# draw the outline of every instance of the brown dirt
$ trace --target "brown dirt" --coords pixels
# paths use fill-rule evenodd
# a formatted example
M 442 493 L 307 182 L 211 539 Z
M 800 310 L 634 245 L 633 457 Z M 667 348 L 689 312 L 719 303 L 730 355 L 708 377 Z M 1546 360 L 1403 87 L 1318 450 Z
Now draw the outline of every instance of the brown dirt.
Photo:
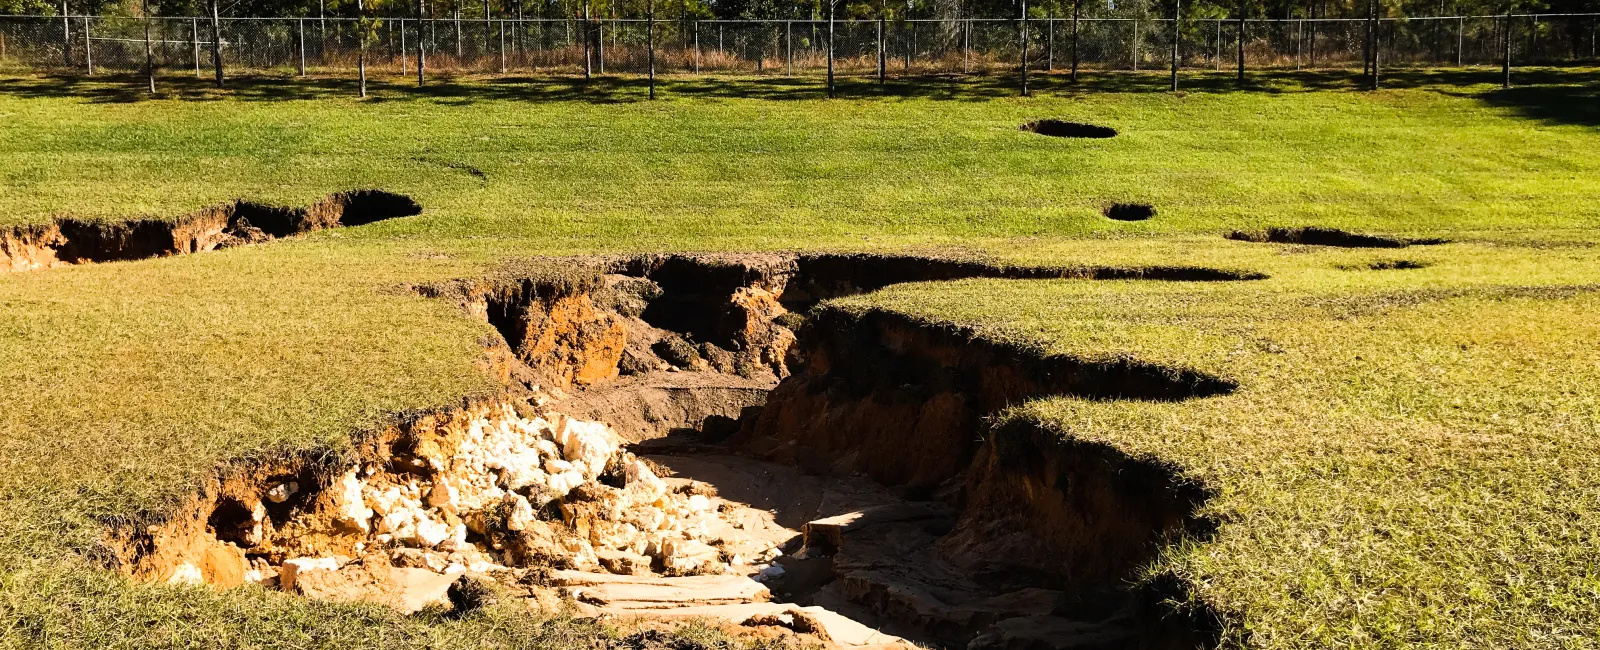
M 27 271 L 58 266 L 66 263 L 59 258 L 58 250 L 66 241 L 58 224 L 48 225 L 18 226 L 7 229 L 0 229 L 0 272 L 17 271 Z
M 717 551 L 728 570 L 765 571 L 757 562 L 774 562 L 776 576 L 761 575 L 777 604 L 752 596 L 750 579 L 700 580 L 707 563 L 675 568 L 598 540 L 614 534 L 605 488 L 585 485 L 544 506 L 534 521 L 506 531 L 486 525 L 470 540 L 517 571 L 494 579 L 525 582 L 531 565 L 566 567 L 574 540 L 595 540 L 594 560 L 611 574 L 564 571 L 552 587 L 593 611 L 674 618 L 700 614 L 860 643 L 881 642 L 873 629 L 932 644 L 984 647 L 1064 647 L 1073 643 L 1191 645 L 1209 612 L 1189 613 L 1181 624 L 1156 622 L 1171 613 L 1163 598 L 1184 588 L 1180 580 L 1127 589 L 1135 570 L 1178 537 L 1203 538 L 1211 527 L 1195 514 L 1208 493 L 1170 468 L 1100 446 L 1080 444 L 1035 422 L 1011 420 L 996 428 L 986 424 L 1007 407 L 1037 397 L 1063 394 L 1095 399 L 1183 400 L 1225 394 L 1236 387 L 1230 379 L 1128 359 L 1101 361 L 1059 356 L 886 312 L 819 307 L 800 323 L 789 308 L 893 282 L 993 274 L 1061 274 L 1062 269 L 1008 268 L 974 262 L 881 256 L 757 255 L 566 260 L 552 263 L 557 272 L 422 288 L 427 295 L 453 298 L 498 329 L 505 342 L 485 363 L 513 385 L 501 398 L 417 417 L 362 439 L 352 458 L 289 459 L 233 468 L 202 487 L 192 502 L 155 522 L 120 528 L 107 545 L 116 564 L 139 580 L 168 581 L 187 573 L 223 588 L 294 557 L 337 555 L 363 559 L 387 542 L 340 519 L 336 484 L 358 468 L 365 486 L 429 491 L 433 469 L 421 459 L 459 458 L 462 441 L 492 407 L 510 399 L 518 411 L 606 421 L 661 473 L 676 499 L 698 498 L 713 511 Z M 321 576 L 329 593 L 402 593 L 376 570 L 363 582 L 353 570 Z M 705 352 L 666 360 L 651 349 L 671 339 Z M 437 571 L 422 554 L 394 552 L 394 567 Z M 298 490 L 274 501 L 269 491 L 292 483 Z M 546 603 L 551 594 L 527 588 L 525 597 Z M 617 481 L 611 465 L 594 481 Z
M 208 208 L 172 220 L 140 219 L 104 222 L 62 217 L 50 226 L 14 228 L 0 236 L 0 271 L 32 270 L 66 264 L 131 260 L 189 254 L 265 241 L 343 225 L 359 225 L 389 218 L 419 214 L 422 208 L 405 196 L 374 190 L 357 190 L 337 193 L 300 208 L 270 206 L 242 200 Z

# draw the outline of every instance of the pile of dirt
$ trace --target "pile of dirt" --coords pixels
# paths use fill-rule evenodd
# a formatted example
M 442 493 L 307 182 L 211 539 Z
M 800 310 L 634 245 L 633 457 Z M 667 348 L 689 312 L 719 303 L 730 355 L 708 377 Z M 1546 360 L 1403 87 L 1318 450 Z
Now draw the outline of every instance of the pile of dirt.
M 1261 231 L 1235 231 L 1225 235 L 1228 239 L 1247 242 L 1295 244 L 1351 248 L 1404 248 L 1410 246 L 1445 244 L 1443 239 L 1411 239 L 1359 234 L 1331 228 L 1313 227 L 1284 228 L 1276 227 Z
M 1051 137 L 1074 138 L 1088 138 L 1101 139 L 1115 137 L 1118 133 L 1115 129 L 1091 124 L 1052 119 L 1043 119 L 1029 122 L 1022 125 L 1019 129 Z
M 357 190 L 332 194 L 305 207 L 293 208 L 266 205 L 242 200 L 204 209 L 172 220 L 146 219 L 99 221 L 63 217 L 48 225 L 0 229 L 0 271 L 25 271 L 70 264 L 131 260 L 187 254 L 257 243 L 323 229 L 349 225 L 360 225 L 391 218 L 420 214 L 422 208 L 408 197 L 378 190 Z

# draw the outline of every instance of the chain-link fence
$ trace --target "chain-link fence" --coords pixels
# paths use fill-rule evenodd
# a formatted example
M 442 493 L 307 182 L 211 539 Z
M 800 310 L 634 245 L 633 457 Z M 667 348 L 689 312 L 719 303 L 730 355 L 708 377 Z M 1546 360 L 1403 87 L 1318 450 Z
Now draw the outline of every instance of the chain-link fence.
M 383 18 L 223 18 L 215 22 L 197 17 L 0 16 L 0 68 L 82 73 L 141 70 L 150 59 L 162 75 L 191 70 L 197 75 L 210 75 L 213 42 L 218 42 L 224 68 L 235 71 L 345 73 L 364 55 L 370 74 L 414 74 L 419 45 L 431 70 L 478 73 L 578 73 L 587 66 L 593 73 L 644 73 L 648 68 L 647 42 L 651 23 L 643 19 Z M 1361 67 L 1368 23 L 1361 19 L 1185 19 L 1174 33 L 1172 19 L 1147 18 L 1028 19 L 1026 53 L 1030 69 L 1048 71 L 1069 68 L 1135 70 L 1168 68 L 1175 36 L 1182 69 L 1231 69 L 1242 55 L 1247 69 Z M 1600 14 L 1388 18 L 1378 22 L 1379 57 L 1383 65 L 1434 66 L 1500 65 L 1508 48 L 1516 65 L 1600 60 Z M 1015 19 L 842 20 L 832 23 L 835 70 L 844 75 L 875 74 L 881 64 L 890 73 L 996 72 L 1016 70 L 1024 54 L 1023 21 Z M 828 20 L 701 20 L 661 19 L 653 22 L 657 73 L 715 73 L 819 74 L 827 68 Z

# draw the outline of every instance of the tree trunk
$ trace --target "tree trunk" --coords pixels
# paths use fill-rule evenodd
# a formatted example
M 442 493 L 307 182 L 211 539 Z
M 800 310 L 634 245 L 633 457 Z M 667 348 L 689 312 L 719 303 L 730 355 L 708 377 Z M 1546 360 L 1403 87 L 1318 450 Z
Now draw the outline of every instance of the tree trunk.
M 220 17 L 219 0 L 211 0 L 210 5 L 212 19 L 211 24 L 212 40 L 211 44 L 215 83 L 216 88 L 222 88 L 224 84 L 224 78 L 220 36 Z

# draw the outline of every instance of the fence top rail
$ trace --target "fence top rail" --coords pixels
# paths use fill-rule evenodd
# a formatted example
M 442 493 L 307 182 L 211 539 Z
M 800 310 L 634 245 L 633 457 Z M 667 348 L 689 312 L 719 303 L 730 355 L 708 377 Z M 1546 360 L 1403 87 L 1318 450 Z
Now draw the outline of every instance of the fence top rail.
M 130 20 L 144 20 L 138 17 L 83 14 L 50 15 L 36 14 L 0 14 L 0 19 L 95 20 L 117 19 Z M 342 22 L 358 21 L 363 18 L 343 16 L 313 16 L 255 17 L 240 16 L 236 17 L 221 17 L 220 21 L 246 21 L 279 22 L 307 20 Z M 827 23 L 826 18 L 775 18 L 771 19 L 691 19 L 696 23 L 724 24 Z M 963 18 L 924 18 L 898 19 L 894 22 L 929 23 L 967 22 L 971 23 L 994 22 L 1004 23 L 1017 22 L 1021 17 L 967 17 Z M 1379 18 L 1379 22 L 1398 22 L 1477 19 L 1504 19 L 1506 14 L 1394 17 Z M 579 17 L 557 18 L 471 17 L 461 16 L 461 22 L 481 22 L 485 21 L 522 23 L 569 22 L 583 20 Z M 1303 18 L 1299 17 L 1271 18 L 1244 18 L 1245 23 L 1332 22 L 1366 22 L 1367 18 Z M 1081 17 L 1079 22 L 1172 22 L 1172 17 Z M 1598 18 L 1600 13 L 1510 13 L 1511 18 Z M 591 22 L 619 23 L 648 22 L 648 18 L 627 17 L 623 18 L 590 18 Z M 210 21 L 210 16 L 151 16 L 152 20 Z M 1187 18 L 1188 22 L 1239 22 L 1240 18 Z M 381 19 L 405 22 L 420 20 L 413 16 L 375 16 Z M 1074 20 L 1069 17 L 1029 18 L 1033 21 L 1064 22 Z M 877 22 L 876 18 L 837 19 L 844 23 Z M 424 17 L 424 21 L 455 21 L 455 17 Z M 682 17 L 661 17 L 655 22 L 678 22 Z

